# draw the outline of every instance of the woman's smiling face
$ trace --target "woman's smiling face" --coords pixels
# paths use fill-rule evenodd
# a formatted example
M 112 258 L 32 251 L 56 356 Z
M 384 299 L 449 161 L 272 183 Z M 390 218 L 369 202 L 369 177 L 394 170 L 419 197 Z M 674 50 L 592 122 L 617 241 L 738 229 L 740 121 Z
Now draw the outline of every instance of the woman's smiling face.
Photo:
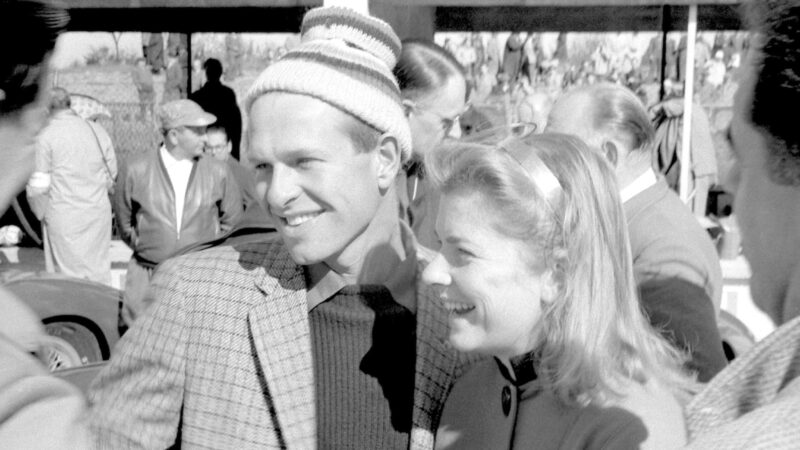
M 493 225 L 493 221 L 501 220 L 494 207 L 478 192 L 461 191 L 443 195 L 435 228 L 442 242 L 441 250 L 423 273 L 423 281 L 441 288 L 441 301 L 450 314 L 450 343 L 459 350 L 509 358 L 533 350 L 535 343 L 535 330 L 541 317 L 541 301 L 555 291 L 550 286 L 549 277 L 534 269 L 536 260 L 525 243 L 500 233 Z

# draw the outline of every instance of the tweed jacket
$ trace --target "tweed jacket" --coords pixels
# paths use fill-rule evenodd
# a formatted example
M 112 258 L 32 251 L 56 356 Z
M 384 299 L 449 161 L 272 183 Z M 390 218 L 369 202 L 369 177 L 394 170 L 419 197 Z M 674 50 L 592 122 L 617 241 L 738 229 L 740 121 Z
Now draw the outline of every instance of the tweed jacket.
M 687 406 L 686 413 L 690 444 L 689 449 L 800 449 L 800 318 L 796 318 L 778 329 L 745 354 L 736 358 L 730 365 L 716 376 Z
M 316 449 L 315 386 L 304 274 L 292 260 L 278 237 L 260 243 L 222 246 L 168 260 L 156 273 L 150 293 L 157 300 L 119 343 L 111 361 L 90 388 L 90 399 L 94 405 L 90 423 L 100 448 L 166 448 L 178 439 L 185 448 L 271 448 Z M 417 281 L 417 347 L 415 386 L 410 449 L 431 449 L 443 402 L 456 376 L 461 373 L 467 360 L 448 346 L 446 313 L 433 299 L 433 291 Z M 417 252 L 417 280 L 430 254 L 420 247 Z

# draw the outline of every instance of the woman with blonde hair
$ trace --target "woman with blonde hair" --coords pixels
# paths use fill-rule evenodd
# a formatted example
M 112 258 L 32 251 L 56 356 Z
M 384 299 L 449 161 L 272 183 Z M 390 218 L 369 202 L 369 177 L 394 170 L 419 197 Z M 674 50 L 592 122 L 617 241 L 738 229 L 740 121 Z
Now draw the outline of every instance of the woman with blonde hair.
M 446 402 L 437 434 L 437 448 L 540 448 L 544 449 L 641 448 L 674 448 L 686 442 L 681 402 L 694 389 L 694 380 L 680 368 L 685 358 L 652 329 L 640 309 L 635 288 L 626 225 L 614 175 L 606 160 L 575 137 L 552 133 L 521 138 L 508 138 L 495 145 L 461 143 L 433 153 L 425 160 L 430 178 L 443 195 L 435 227 L 443 246 L 423 274 L 423 281 L 441 287 L 441 302 L 450 312 L 450 344 L 462 351 L 495 357 L 477 364 L 457 381 Z

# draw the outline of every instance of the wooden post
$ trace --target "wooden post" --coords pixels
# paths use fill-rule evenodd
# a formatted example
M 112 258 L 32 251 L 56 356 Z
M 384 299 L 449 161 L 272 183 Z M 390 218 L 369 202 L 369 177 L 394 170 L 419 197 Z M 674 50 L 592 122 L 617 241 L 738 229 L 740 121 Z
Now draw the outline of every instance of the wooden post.
M 389 23 L 397 34 L 401 39 L 412 38 L 423 39 L 433 41 L 435 26 L 435 14 L 436 8 L 433 6 L 412 6 L 400 4 L 387 0 L 369 0 L 369 11 L 375 16 Z

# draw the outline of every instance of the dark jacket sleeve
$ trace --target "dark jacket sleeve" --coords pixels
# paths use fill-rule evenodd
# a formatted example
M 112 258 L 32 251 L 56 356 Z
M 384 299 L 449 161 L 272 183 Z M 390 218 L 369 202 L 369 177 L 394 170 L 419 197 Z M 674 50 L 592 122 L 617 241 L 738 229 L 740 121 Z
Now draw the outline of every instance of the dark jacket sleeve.
M 727 364 L 712 302 L 703 288 L 680 278 L 668 278 L 647 281 L 639 285 L 640 298 L 644 309 L 648 315 L 651 323 L 662 335 L 679 348 L 688 352 L 691 358 L 687 365 L 689 369 L 697 372 L 699 381 L 706 382 L 724 368 Z
M 134 224 L 135 216 L 133 211 L 132 198 L 133 181 L 130 176 L 130 169 L 124 168 L 120 173 L 117 178 L 114 195 L 114 211 L 117 221 L 117 226 L 121 239 L 131 248 L 135 250 L 136 233 Z
M 219 207 L 221 233 L 227 233 L 239 222 L 243 214 L 243 203 L 241 190 L 230 168 L 227 164 L 220 164 L 223 175 L 223 194 L 221 203 Z

